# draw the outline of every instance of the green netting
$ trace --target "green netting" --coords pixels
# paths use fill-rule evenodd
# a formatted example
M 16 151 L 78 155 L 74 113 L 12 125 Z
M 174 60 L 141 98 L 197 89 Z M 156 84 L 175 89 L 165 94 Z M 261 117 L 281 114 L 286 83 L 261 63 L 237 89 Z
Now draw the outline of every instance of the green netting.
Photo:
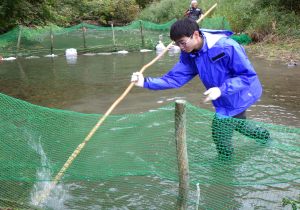
M 242 34 L 238 35 L 233 35 L 230 37 L 236 41 L 241 44 L 246 45 L 250 44 L 252 41 L 251 37 L 249 35 L 245 34 Z
M 155 49 L 159 39 L 159 35 L 163 35 L 163 41 L 166 45 L 170 43 L 169 34 L 170 26 L 177 20 L 175 19 L 163 24 L 157 24 L 147 21 L 137 20 L 126 26 L 120 27 L 104 27 L 83 23 L 68 28 L 64 28 L 53 25 L 42 27 L 31 28 L 25 27 L 18 27 L 7 33 L 0 36 L 0 54 L 3 56 L 23 56 L 57 54 L 64 54 L 65 50 L 69 48 L 75 48 L 81 52 L 108 52 L 122 50 L 132 51 L 144 48 Z M 228 21 L 222 17 L 205 18 L 201 24 L 201 28 L 218 29 L 230 29 Z
M 126 26 L 120 27 L 104 27 L 83 23 L 68 28 L 64 28 L 53 25 L 42 27 L 33 28 L 23 27 L 18 27 L 7 33 L 0 36 L 0 47 L 1 53 L 5 55 L 18 53 L 22 55 L 33 54 L 38 54 L 41 52 L 49 53 L 52 46 L 54 49 L 53 53 L 62 54 L 65 49 L 70 48 L 75 48 L 82 51 L 87 50 L 109 51 L 126 49 L 129 50 L 139 49 L 143 47 L 153 48 L 157 43 L 159 34 L 164 34 L 167 38 L 170 27 L 176 20 L 175 19 L 163 24 L 157 24 L 141 20 L 135 21 Z M 52 34 L 53 40 L 50 39 Z M 164 41 L 168 40 L 166 37 Z M 51 46 L 51 40 L 53 45 Z
M 64 174 L 61 180 L 42 204 L 37 205 L 37 197 L 42 194 L 49 185 L 49 181 L 55 176 L 72 153 L 83 140 L 101 116 L 97 114 L 87 114 L 41 107 L 4 95 L 0 93 L 0 120 L 1 128 L 0 163 L 1 167 L 0 180 L 0 208 L 9 208 L 32 209 L 36 208 L 57 209 L 176 209 L 178 194 L 178 173 L 175 134 L 175 109 L 173 103 L 150 112 L 110 116 L 95 134 Z M 300 129 L 296 128 L 262 123 L 249 120 L 218 118 L 212 112 L 187 104 L 186 109 L 186 136 L 189 166 L 189 182 L 190 188 L 186 203 L 190 209 L 195 209 L 199 198 L 199 209 L 247 209 L 251 208 L 272 209 L 281 208 L 283 198 L 297 199 L 299 193 Z M 197 183 L 200 187 L 200 194 L 197 193 Z

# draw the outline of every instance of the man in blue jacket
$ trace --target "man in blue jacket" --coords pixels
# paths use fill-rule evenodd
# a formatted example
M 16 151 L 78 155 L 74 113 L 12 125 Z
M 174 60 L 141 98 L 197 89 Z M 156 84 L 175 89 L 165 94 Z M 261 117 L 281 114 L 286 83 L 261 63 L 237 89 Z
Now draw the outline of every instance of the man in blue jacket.
M 260 98 L 262 93 L 262 87 L 257 75 L 247 56 L 243 47 L 229 37 L 233 33 L 229 31 L 211 30 L 199 30 L 198 24 L 193 20 L 189 18 L 185 18 L 174 23 L 171 28 L 170 33 L 170 37 L 181 49 L 181 54 L 178 63 L 167 73 L 159 78 L 144 77 L 141 73 L 137 72 L 133 73 L 131 80 L 135 85 L 153 90 L 161 90 L 173 88 L 178 88 L 182 86 L 198 75 L 207 90 L 204 93 L 205 97 L 205 102 L 212 101 L 216 111 L 212 124 L 212 136 L 218 152 L 220 156 L 230 157 L 233 152 L 233 147 L 231 141 L 234 129 L 263 143 L 266 143 L 270 137 L 269 132 L 261 127 L 252 126 L 244 120 L 238 120 L 232 118 L 246 119 L 246 110 Z

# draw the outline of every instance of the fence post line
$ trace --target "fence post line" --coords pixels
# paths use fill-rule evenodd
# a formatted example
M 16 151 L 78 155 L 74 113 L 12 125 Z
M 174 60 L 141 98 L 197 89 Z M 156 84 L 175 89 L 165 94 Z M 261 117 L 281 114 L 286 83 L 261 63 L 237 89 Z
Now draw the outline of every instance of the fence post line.
M 144 37 L 143 30 L 143 25 L 142 20 L 139 20 L 140 24 L 140 30 L 141 36 L 142 46 L 144 49 L 145 45 Z
M 52 26 L 50 28 L 50 41 L 51 39 L 50 53 L 51 55 L 54 54 L 53 50 L 54 40 L 52 39 L 54 39 L 53 35 Z
M 189 187 L 189 173 L 188 156 L 187 152 L 186 135 L 186 101 L 184 100 L 176 100 L 175 105 L 175 137 L 176 141 L 177 157 L 178 166 L 179 178 L 179 190 L 177 202 L 177 209 L 184 210 L 188 209 L 187 208 L 188 195 Z
M 19 33 L 18 35 L 17 46 L 16 56 L 17 58 L 19 53 L 21 41 L 22 31 L 22 25 L 20 25 L 19 28 Z

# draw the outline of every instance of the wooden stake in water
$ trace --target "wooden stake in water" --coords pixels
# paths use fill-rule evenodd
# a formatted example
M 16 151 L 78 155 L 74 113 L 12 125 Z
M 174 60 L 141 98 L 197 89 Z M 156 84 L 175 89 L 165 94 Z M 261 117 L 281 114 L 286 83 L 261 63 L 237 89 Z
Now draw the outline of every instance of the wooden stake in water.
M 116 51 L 116 45 L 115 36 L 113 23 L 111 23 L 112 32 L 113 44 L 113 45 Z
M 50 194 L 52 190 L 63 176 L 65 172 L 69 167 L 87 143 L 92 137 L 98 129 L 103 123 L 110 114 L 115 108 L 127 95 L 134 86 L 134 82 L 131 82 L 129 86 L 127 88 L 122 94 L 110 107 L 105 113 L 99 120 L 86 137 L 82 143 L 78 145 L 78 146 L 68 159 L 55 177 L 51 182 L 50 186 L 41 193 L 39 198 L 37 200 L 39 205 L 40 204 L 44 202 L 45 200 Z M 173 40 L 164 50 L 151 61 L 147 64 L 143 66 L 139 72 L 142 73 L 149 67 L 152 65 L 164 55 L 174 43 Z M 217 5 L 218 4 L 215 4 L 197 21 L 198 23 L 210 13 Z
M 54 40 L 52 39 L 54 39 L 53 35 L 52 26 L 50 28 L 50 37 L 51 43 L 50 50 L 50 54 L 53 55 L 54 54 L 53 51 Z
M 87 30 L 85 26 L 83 26 L 82 29 L 83 37 L 83 41 L 84 49 L 86 49 L 86 32 Z
M 144 37 L 143 30 L 143 24 L 141 20 L 139 21 L 140 23 L 140 31 L 141 35 L 142 47 L 146 46 L 145 45 Z
M 184 210 L 186 210 L 188 206 L 187 205 L 188 198 L 189 184 L 189 173 L 188 156 L 187 152 L 186 135 L 186 102 L 183 100 L 177 100 L 175 104 L 175 137 L 176 141 L 177 155 L 179 179 L 179 190 L 177 202 L 177 209 Z
M 19 33 L 17 43 L 16 58 L 18 56 L 20 48 L 21 41 L 22 31 L 22 26 L 19 26 Z

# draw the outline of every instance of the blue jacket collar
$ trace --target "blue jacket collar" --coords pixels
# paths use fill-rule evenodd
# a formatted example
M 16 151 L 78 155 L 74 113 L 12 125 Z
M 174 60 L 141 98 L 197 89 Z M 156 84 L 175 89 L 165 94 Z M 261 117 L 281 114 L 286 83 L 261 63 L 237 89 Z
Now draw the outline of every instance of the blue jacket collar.
M 199 30 L 199 32 L 202 36 L 203 41 L 203 45 L 201 49 L 197 51 L 189 53 L 188 53 L 190 57 L 194 58 L 206 52 L 216 44 L 221 38 L 226 37 L 227 37 L 233 34 L 231 31 L 223 30 L 216 30 L 206 29 L 203 29 Z
M 201 31 L 199 31 L 202 37 L 203 43 L 203 45 L 201 49 L 190 53 L 189 54 L 190 57 L 194 58 L 204 53 L 208 50 L 207 41 L 206 37 L 204 35 Z

